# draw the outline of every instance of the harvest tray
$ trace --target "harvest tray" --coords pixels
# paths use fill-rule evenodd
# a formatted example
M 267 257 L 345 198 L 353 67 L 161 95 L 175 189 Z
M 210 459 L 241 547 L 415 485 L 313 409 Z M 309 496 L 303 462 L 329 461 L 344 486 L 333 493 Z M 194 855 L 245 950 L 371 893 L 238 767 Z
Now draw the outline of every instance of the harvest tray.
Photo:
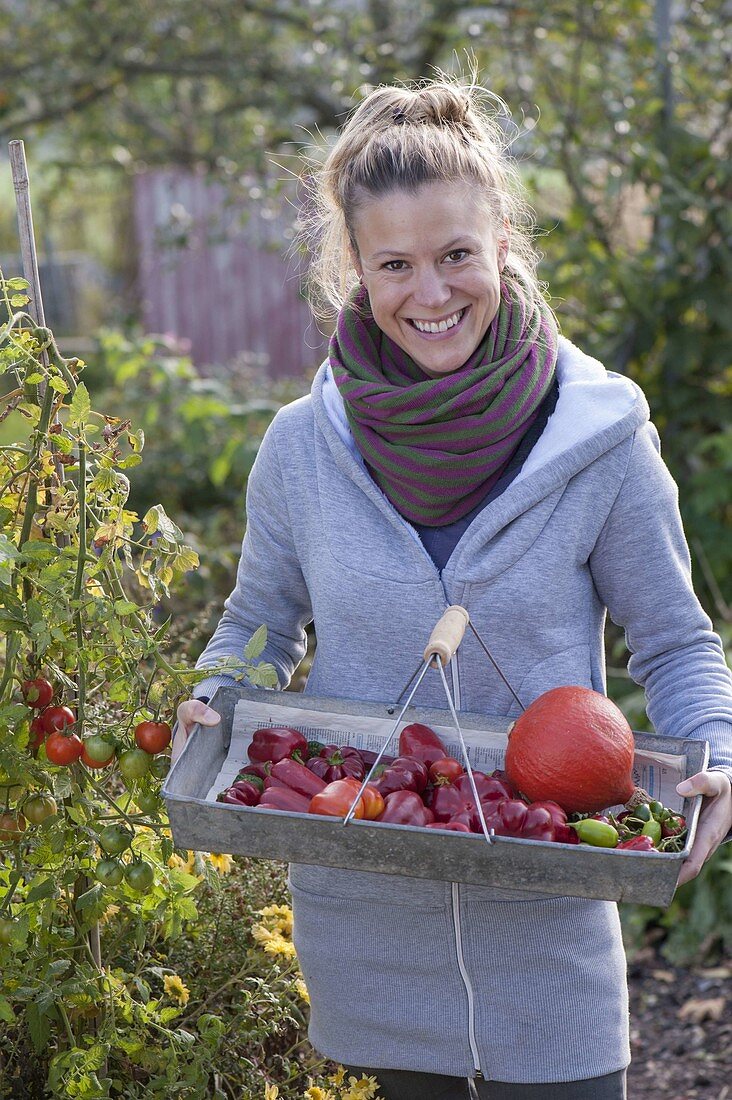
M 232 687 L 220 688 L 209 703 L 223 718 L 216 727 L 195 727 L 163 787 L 175 844 L 180 848 L 219 852 L 528 891 L 667 906 L 673 897 L 682 861 L 688 855 L 698 819 L 701 797 L 682 800 L 675 792 L 675 783 L 705 768 L 708 760 L 708 743 L 636 732 L 636 778 L 652 795 L 685 814 L 688 825 L 687 845 L 681 853 L 642 853 L 497 837 L 490 844 L 485 836 L 352 820 L 346 826 L 340 819 L 216 803 L 216 794 L 230 784 L 247 759 L 246 747 L 255 728 L 267 725 L 290 725 L 301 729 L 308 739 L 355 745 L 378 751 L 394 725 L 396 710 L 392 705 Z M 501 765 L 510 719 L 460 712 L 459 718 L 472 766 L 486 772 Z M 420 721 L 437 730 L 451 752 L 457 747 L 450 711 L 411 707 L 405 713 L 401 723 Z M 388 751 L 397 754 L 396 734 Z

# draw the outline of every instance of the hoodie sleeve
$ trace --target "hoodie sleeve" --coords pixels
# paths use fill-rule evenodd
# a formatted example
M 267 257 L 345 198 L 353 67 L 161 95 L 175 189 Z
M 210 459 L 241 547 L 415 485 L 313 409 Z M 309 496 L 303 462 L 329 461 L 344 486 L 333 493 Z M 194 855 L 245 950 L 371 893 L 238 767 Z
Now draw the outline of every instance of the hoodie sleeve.
M 719 638 L 693 590 L 690 558 L 678 505 L 678 490 L 660 455 L 659 436 L 651 423 L 636 431 L 625 476 L 589 562 L 595 585 L 613 621 L 623 628 L 631 655 L 628 666 L 631 677 L 645 689 L 648 715 L 655 729 L 663 735 L 706 740 L 710 743 L 710 766 L 724 770 L 732 780 L 732 679 Z
M 214 633 L 196 664 L 198 669 L 210 667 L 223 657 L 232 656 L 241 657 L 246 643 L 261 624 L 267 625 L 268 639 L 260 660 L 275 665 L 281 689 L 288 684 L 295 669 L 305 655 L 307 644 L 305 625 L 312 620 L 310 599 L 294 543 L 285 488 L 276 442 L 277 416 L 264 436 L 248 481 L 246 503 L 247 523 L 234 589 L 224 604 L 224 610 Z M 210 697 L 217 686 L 232 680 L 216 675 L 200 682 L 193 693 L 197 697 Z

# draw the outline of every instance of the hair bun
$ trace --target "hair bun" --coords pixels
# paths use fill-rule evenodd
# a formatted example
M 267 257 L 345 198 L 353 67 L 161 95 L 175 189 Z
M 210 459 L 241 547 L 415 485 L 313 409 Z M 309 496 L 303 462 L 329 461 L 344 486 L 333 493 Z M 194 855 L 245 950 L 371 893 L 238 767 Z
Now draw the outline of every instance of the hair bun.
M 423 121 L 437 125 L 449 125 L 464 126 L 468 122 L 470 113 L 470 104 L 467 96 L 461 94 L 459 90 L 442 86 L 424 88 L 418 91 L 414 104 L 415 108 L 422 116 Z

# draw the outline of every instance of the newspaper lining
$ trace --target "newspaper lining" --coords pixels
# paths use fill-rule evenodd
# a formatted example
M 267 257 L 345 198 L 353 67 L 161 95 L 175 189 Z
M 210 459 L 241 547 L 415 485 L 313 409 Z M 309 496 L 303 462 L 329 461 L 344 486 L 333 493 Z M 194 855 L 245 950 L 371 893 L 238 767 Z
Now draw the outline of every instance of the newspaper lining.
M 206 796 L 207 800 L 215 801 L 218 794 L 233 783 L 237 774 L 248 762 L 247 748 L 256 729 L 271 726 L 288 726 L 301 731 L 308 740 L 316 740 L 327 744 L 348 745 L 378 753 L 395 725 L 393 719 L 321 711 L 248 700 L 239 702 L 235 707 L 229 752 L 215 780 Z M 633 782 L 673 811 L 682 811 L 683 799 L 676 791 L 676 785 L 686 777 L 686 755 L 639 751 L 634 755 Z M 487 772 L 503 767 L 507 737 L 505 733 L 484 730 L 462 729 L 463 736 L 471 765 L 475 770 Z M 454 725 L 433 725 L 429 726 L 441 737 L 449 755 L 462 759 L 462 750 Z M 387 755 L 398 756 L 398 733 L 394 733 L 387 751 Z

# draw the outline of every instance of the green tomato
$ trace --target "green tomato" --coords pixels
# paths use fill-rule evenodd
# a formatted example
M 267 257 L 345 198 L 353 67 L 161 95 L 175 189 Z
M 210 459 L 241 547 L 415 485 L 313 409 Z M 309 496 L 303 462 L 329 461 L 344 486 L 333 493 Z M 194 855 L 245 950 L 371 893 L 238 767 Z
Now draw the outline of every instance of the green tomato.
M 149 773 L 152 759 L 152 756 L 140 748 L 126 750 L 119 756 L 118 763 L 120 771 L 125 779 L 129 780 L 133 780 L 141 778 Z
M 39 792 L 30 795 L 23 805 L 23 814 L 30 823 L 35 824 L 40 824 L 48 818 L 57 814 L 57 804 L 54 798 L 48 794 Z
M 160 809 L 160 799 L 154 791 L 148 790 L 136 793 L 133 797 L 135 803 L 143 813 L 151 814 Z
M 96 867 L 95 872 L 97 878 L 99 882 L 106 886 L 116 886 L 120 884 L 124 876 L 124 870 L 123 866 L 119 860 L 112 858 L 100 860 Z
M 159 779 L 165 779 L 167 776 L 170 769 L 170 756 L 166 755 L 159 755 L 154 757 L 151 763 L 151 772 L 153 776 Z
M 13 919 L 6 917 L 0 917 L 0 944 L 9 945 L 12 943 L 12 939 L 15 923 Z
M 126 866 L 124 870 L 124 875 L 127 882 L 132 889 L 141 892 L 147 890 L 154 883 L 154 871 L 152 866 L 145 861 L 139 859 L 135 859 Z
M 123 825 L 117 824 L 110 824 L 103 829 L 99 835 L 98 840 L 100 845 L 105 852 L 110 855 L 115 855 L 120 853 L 130 846 L 134 835 L 132 831 Z
M 109 761 L 114 757 L 115 751 L 115 747 L 113 743 L 100 734 L 96 734 L 85 738 L 84 743 L 86 753 L 91 760 L 100 763 Z

